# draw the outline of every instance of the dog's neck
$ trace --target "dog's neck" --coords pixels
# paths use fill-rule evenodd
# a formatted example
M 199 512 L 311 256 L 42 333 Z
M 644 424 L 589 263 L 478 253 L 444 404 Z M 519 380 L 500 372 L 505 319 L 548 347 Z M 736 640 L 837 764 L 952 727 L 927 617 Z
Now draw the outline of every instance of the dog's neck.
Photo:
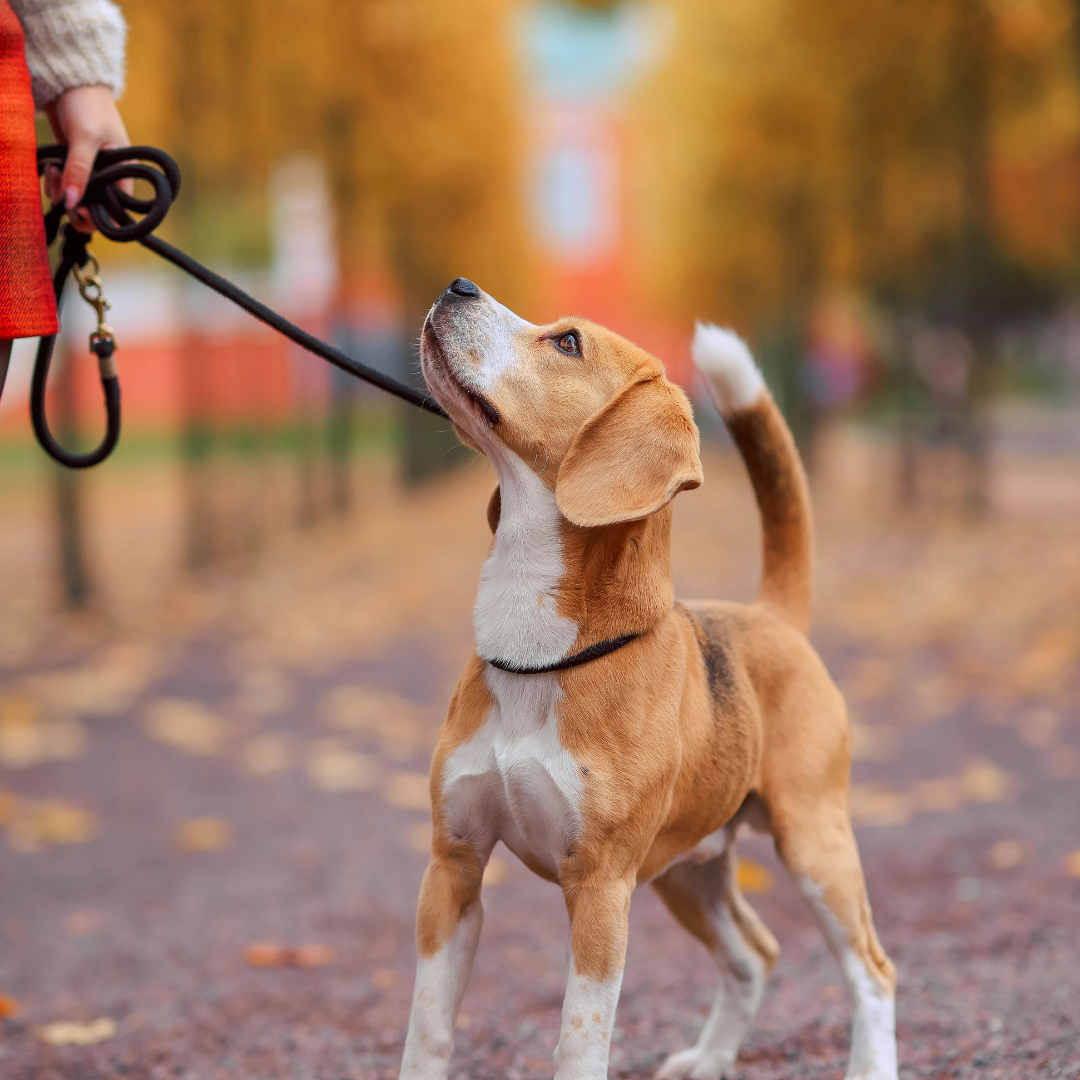
M 501 660 L 522 668 L 548 665 L 600 641 L 648 630 L 669 612 L 674 599 L 670 568 L 670 507 L 640 521 L 598 529 L 584 529 L 572 525 L 559 514 L 554 493 L 514 454 L 490 455 L 499 478 L 501 507 L 493 548 L 483 568 L 473 615 L 478 654 L 483 658 Z

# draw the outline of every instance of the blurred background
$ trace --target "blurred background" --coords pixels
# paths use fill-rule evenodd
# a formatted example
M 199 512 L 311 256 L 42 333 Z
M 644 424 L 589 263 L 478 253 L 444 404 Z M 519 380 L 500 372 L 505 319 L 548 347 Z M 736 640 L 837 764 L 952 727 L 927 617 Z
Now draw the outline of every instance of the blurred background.
M 692 397 L 705 442 L 706 485 L 677 499 L 673 553 L 679 595 L 753 598 L 758 572 L 756 513 L 743 471 L 690 368 L 693 319 L 731 324 L 751 342 L 812 472 L 820 562 L 814 639 L 849 700 L 855 737 L 853 805 L 882 939 L 899 964 L 902 1076 L 1074 1076 L 1080 1068 L 1075 920 L 1080 874 L 1080 10 L 1071 0 L 658 0 L 612 3 L 505 0 L 126 0 L 130 73 L 121 108 L 133 142 L 163 147 L 179 161 L 184 186 L 161 234 L 361 361 L 418 384 L 417 336 L 425 310 L 453 276 L 464 275 L 533 322 L 575 312 L 604 323 L 655 353 Z M 118 344 L 126 431 L 112 460 L 82 475 L 54 468 L 33 442 L 26 403 L 35 341 L 18 343 L 0 409 L 0 963 L 1 1071 L 10 1076 L 229 1075 L 394 1076 L 408 1010 L 413 906 L 428 842 L 426 770 L 439 721 L 471 642 L 471 601 L 489 540 L 483 512 L 495 475 L 440 423 L 332 370 L 147 252 L 94 239 Z M 562 975 L 562 901 L 503 854 L 492 863 L 488 927 L 459 1035 L 461 1076 L 549 1075 Z M 837 976 L 766 845 L 748 844 L 744 884 L 786 949 L 751 1046 L 740 1061 L 752 1077 L 841 1075 L 847 1018 Z M 642 1077 L 692 1033 L 709 1000 L 709 966 L 642 890 L 612 1068 Z M 85 304 L 69 297 L 49 413 L 69 444 L 94 444 L 103 424 Z

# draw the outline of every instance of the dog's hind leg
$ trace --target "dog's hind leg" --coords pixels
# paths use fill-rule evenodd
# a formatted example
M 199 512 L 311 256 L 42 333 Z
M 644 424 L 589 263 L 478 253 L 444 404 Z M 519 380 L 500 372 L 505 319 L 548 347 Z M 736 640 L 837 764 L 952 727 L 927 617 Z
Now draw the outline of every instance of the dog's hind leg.
M 810 806 L 803 800 L 781 799 L 769 806 L 778 853 L 815 914 L 831 951 L 841 966 L 854 1006 L 851 1053 L 845 1080 L 896 1080 L 898 1067 L 895 1031 L 895 968 L 881 947 L 874 928 L 859 856 L 844 798 L 840 796 Z
M 730 841 L 724 853 L 704 863 L 678 863 L 653 882 L 654 888 L 681 924 L 704 944 L 720 971 L 720 982 L 712 1009 L 695 1046 L 669 1056 L 657 1075 L 659 1080 L 715 1080 L 729 1073 L 761 1003 L 766 977 L 776 962 L 780 947 L 737 887 L 735 849 Z

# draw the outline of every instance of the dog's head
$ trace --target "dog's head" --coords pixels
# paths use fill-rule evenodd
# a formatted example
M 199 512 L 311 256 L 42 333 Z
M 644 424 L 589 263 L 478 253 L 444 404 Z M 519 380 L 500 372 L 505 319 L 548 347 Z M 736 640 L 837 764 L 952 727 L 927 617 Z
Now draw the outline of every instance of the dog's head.
M 661 362 L 611 331 L 585 320 L 567 318 L 543 327 L 523 320 L 466 279 L 457 278 L 427 313 L 421 340 L 421 361 L 426 382 L 465 442 L 489 456 L 498 468 L 500 455 L 514 453 L 554 491 L 559 512 L 577 526 L 594 527 L 643 518 L 667 505 L 679 491 L 699 486 L 702 481 L 698 434 L 685 393 L 665 378 Z

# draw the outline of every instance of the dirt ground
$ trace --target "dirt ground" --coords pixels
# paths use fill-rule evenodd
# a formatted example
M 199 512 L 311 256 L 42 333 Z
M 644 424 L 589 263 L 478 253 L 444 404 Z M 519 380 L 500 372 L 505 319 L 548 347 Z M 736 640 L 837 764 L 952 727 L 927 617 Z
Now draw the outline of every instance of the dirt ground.
M 412 918 L 429 832 L 425 779 L 431 747 L 456 674 L 472 646 L 470 608 L 488 537 L 483 514 L 493 475 L 483 462 L 419 491 L 400 492 L 387 462 L 365 459 L 351 519 L 280 533 L 256 553 L 197 576 L 178 572 L 183 479 L 165 466 L 120 468 L 88 478 L 89 535 L 98 600 L 94 612 L 77 618 L 56 614 L 50 565 L 48 505 L 36 483 L 12 484 L 0 494 L 0 990 L 0 1075 L 7 1080 L 146 1078 L 353 1080 L 396 1077 L 413 975 Z M 828 438 L 815 482 L 821 556 L 814 639 L 850 702 L 855 738 L 853 807 L 879 934 L 897 965 L 901 1077 L 1076 1077 L 1080 1064 L 1080 471 L 1055 445 L 1005 442 L 997 467 L 994 511 L 986 522 L 966 521 L 932 504 L 905 513 L 893 508 L 893 450 L 844 429 Z M 485 925 L 474 976 L 463 1006 L 452 1076 L 515 1080 L 552 1075 L 566 960 L 567 925 L 560 895 L 499 848 L 485 883 Z M 741 844 L 746 890 L 783 947 L 757 1024 L 734 1073 L 741 1080 L 842 1077 L 850 1016 L 837 968 L 763 838 Z M 697 1034 L 715 984 L 708 959 L 644 887 L 633 899 L 628 963 L 612 1053 L 612 1076 L 642 1078 Z M 751 598 L 757 582 L 757 518 L 739 463 L 717 449 L 707 455 L 705 486 L 678 498 L 673 558 L 679 595 Z M 935 458 L 926 474 L 934 491 L 949 476 L 949 460 Z M 254 494 L 277 486 L 263 473 Z

